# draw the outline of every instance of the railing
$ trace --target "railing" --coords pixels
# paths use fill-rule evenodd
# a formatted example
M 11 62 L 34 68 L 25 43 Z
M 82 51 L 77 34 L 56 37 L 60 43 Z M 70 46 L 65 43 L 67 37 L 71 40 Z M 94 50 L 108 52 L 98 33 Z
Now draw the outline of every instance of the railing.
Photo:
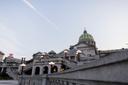
M 104 57 L 104 58 L 97 60 L 93 62 L 82 65 L 78 67 L 67 70 L 63 72 L 50 74 L 46 75 L 38 76 L 21 76 L 19 81 L 21 84 L 19 85 L 128 85 L 128 52 L 121 52 L 116 53 L 112 54 L 114 55 Z
M 0 63 L 0 67 L 18 67 L 19 65 L 20 64 L 12 63 L 13 64 L 5 63 Z
M 6 71 L 7 74 L 15 80 L 19 79 L 18 78 L 18 73 L 17 69 L 7 68 Z
M 19 78 L 19 85 L 48 85 L 46 84 L 47 76 L 48 75 L 38 76 L 29 76 L 21 75 Z
M 64 64 L 69 67 L 71 68 L 76 66 L 76 63 L 68 60 L 66 59 L 62 59 L 63 63 Z
M 128 73 L 127 75 L 128 69 L 128 52 L 123 52 L 119 53 L 115 53 L 110 56 L 106 56 L 105 58 L 99 60 L 93 61 L 95 62 L 88 63 L 84 65 L 71 69 L 68 70 L 62 73 L 60 73 L 52 74 L 48 75 L 49 79 L 49 84 L 47 85 L 128 85 Z
M 80 80 L 76 79 L 78 80 L 72 79 L 64 79 L 58 78 L 60 79 L 56 78 L 58 79 L 53 78 L 55 79 L 50 79 L 46 82 L 48 82 L 47 85 L 128 85 L 127 83 L 123 83 L 113 82 L 106 82 L 102 81 L 88 80 Z

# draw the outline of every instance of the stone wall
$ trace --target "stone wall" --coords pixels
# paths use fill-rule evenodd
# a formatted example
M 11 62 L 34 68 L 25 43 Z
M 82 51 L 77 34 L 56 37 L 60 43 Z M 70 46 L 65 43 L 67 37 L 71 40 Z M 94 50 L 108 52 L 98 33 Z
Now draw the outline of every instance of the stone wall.
M 92 62 L 76 67 L 63 72 L 50 74 L 41 76 L 37 76 L 29 77 L 31 78 L 29 82 L 31 83 L 29 84 L 21 84 L 24 85 L 128 85 L 128 55 L 128 51 L 121 51 L 123 52 L 114 53 L 98 60 L 96 60 Z M 28 80 L 30 78 L 25 77 L 21 78 L 19 78 L 23 81 L 28 82 Z M 37 82 L 39 84 L 34 84 Z

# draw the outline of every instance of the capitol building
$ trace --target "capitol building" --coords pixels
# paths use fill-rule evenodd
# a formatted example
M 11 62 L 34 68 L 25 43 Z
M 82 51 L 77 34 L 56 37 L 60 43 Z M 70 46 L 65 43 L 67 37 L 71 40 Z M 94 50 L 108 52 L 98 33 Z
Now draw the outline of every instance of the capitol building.
M 63 71 L 67 69 L 74 68 L 75 66 L 85 64 L 92 61 L 99 59 L 99 53 L 96 47 L 96 43 L 92 35 L 90 34 L 89 34 L 85 29 L 83 33 L 79 38 L 79 39 L 78 43 L 74 45 L 69 47 L 69 49 L 65 49 L 59 53 L 58 54 L 54 51 L 52 50 L 49 52 L 48 53 L 44 52 L 38 52 L 34 54 L 33 55 L 33 59 L 30 60 L 26 62 L 28 64 L 32 62 L 33 62 L 33 67 L 31 68 L 27 68 L 24 70 L 26 74 L 30 75 L 31 72 L 31 75 L 37 75 L 48 74 L 52 73 L 59 72 Z
M 110 50 L 98 50 L 96 44 L 96 43 L 92 35 L 90 34 L 85 30 L 84 30 L 82 34 L 80 36 L 78 42 L 74 45 L 71 46 L 67 49 L 63 49 L 61 52 L 57 53 L 56 52 L 52 50 L 49 52 L 38 52 L 33 54 L 32 56 L 33 58 L 29 60 L 25 60 L 25 58 L 19 59 L 17 59 L 13 57 L 6 57 L 2 63 L 2 59 L 4 55 L 4 53 L 0 52 L 0 56 L 1 64 L 0 70 L 1 74 L 3 72 L 7 74 L 13 79 L 18 79 L 20 85 L 127 85 L 128 83 L 128 77 L 127 73 L 128 69 L 128 62 L 127 64 L 128 58 L 128 50 L 123 48 L 124 49 Z

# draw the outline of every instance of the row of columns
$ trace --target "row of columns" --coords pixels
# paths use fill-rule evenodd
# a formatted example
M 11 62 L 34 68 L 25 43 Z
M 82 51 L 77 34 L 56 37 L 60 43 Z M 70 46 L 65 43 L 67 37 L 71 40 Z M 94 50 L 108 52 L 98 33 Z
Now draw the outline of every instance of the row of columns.
M 82 84 L 74 82 L 61 80 L 49 80 L 48 83 L 48 85 L 85 85 L 83 84 Z
M 73 81 L 61 80 L 53 79 L 51 80 L 47 79 L 49 80 L 45 79 L 47 78 L 43 79 L 38 78 L 40 79 L 36 78 L 33 78 L 27 77 L 25 78 L 26 77 L 22 78 L 22 82 L 21 79 L 21 77 L 19 81 L 20 85 L 86 85 L 79 82 L 74 81 L 73 83 Z

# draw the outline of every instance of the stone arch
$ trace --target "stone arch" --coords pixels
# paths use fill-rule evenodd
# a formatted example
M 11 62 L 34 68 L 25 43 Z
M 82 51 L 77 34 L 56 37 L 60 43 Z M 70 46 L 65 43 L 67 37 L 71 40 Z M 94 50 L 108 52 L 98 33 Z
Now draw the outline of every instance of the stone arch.
M 32 68 L 31 68 L 27 70 L 26 69 L 25 74 L 30 75 L 32 74 Z
M 2 71 L 2 67 L 0 67 L 0 74 Z
M 61 71 L 63 71 L 67 69 L 66 65 L 62 64 L 61 65 Z
M 40 73 L 40 67 L 36 67 L 35 70 L 35 75 L 39 75 Z
M 48 74 L 48 69 L 49 71 L 48 66 L 44 66 L 43 69 L 43 74 Z
M 52 65 L 51 68 L 51 73 L 53 73 L 58 72 L 58 67 L 54 65 Z

